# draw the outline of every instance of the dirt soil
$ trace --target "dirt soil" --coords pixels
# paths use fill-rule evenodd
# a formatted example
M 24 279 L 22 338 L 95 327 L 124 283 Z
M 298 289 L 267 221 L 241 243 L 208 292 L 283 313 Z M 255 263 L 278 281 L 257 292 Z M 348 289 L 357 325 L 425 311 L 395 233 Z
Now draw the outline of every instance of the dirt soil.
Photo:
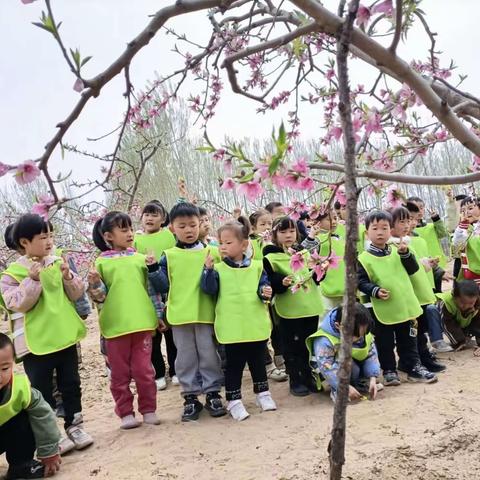
M 248 374 L 244 375 L 244 401 L 252 417 L 237 425 L 229 416 L 213 420 L 204 410 L 198 422 L 185 424 L 180 421 L 181 406 L 180 389 L 169 384 L 167 391 L 158 392 L 158 412 L 163 424 L 159 426 L 146 426 L 126 432 L 119 429 L 119 421 L 113 413 L 113 404 L 99 351 L 97 322 L 93 318 L 88 321 L 90 334 L 82 344 L 83 359 L 82 378 L 85 427 L 95 440 L 95 444 L 86 450 L 69 454 L 64 458 L 58 480 L 113 479 L 180 479 L 211 480 L 222 479 L 245 480 L 267 479 L 284 480 L 328 479 L 327 447 L 332 420 L 333 404 L 326 393 L 300 398 L 289 396 L 287 383 L 272 383 L 271 389 L 278 406 L 277 412 L 261 413 L 255 403 Z M 348 408 L 347 458 L 343 478 L 359 480 L 421 479 L 426 480 L 480 479 L 480 358 L 473 358 L 473 349 L 441 356 L 449 368 L 435 385 L 402 383 L 401 387 L 390 387 L 380 394 L 376 402 L 363 401 Z M 7 470 L 3 455 L 0 459 L 0 478 Z

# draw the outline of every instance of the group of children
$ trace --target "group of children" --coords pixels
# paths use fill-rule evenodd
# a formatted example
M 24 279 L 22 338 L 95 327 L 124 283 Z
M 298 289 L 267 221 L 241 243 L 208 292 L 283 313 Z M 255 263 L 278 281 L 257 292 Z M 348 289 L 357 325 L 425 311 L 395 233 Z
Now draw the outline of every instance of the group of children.
M 122 430 L 139 427 L 142 423 L 158 426 L 157 391 L 166 388 L 167 369 L 160 346 L 165 337 L 170 380 L 180 386 L 183 399 L 182 421 L 197 421 L 204 407 L 213 418 L 228 415 L 239 422 L 250 416 L 242 401 L 242 375 L 248 363 L 258 407 L 263 411 L 277 410 L 268 381 L 288 381 L 291 395 L 304 396 L 326 388 L 335 402 L 338 382 L 340 333 L 344 290 L 345 208 L 323 208 L 315 219 L 304 215 L 297 221 L 286 215 L 282 204 L 274 202 L 246 217 L 238 215 L 219 227 L 216 238 L 211 237 L 209 212 L 189 202 L 179 202 L 168 212 L 156 199 L 145 206 L 141 215 L 142 231 L 135 233 L 130 216 L 113 210 L 95 223 L 92 240 L 100 252 L 88 274 L 86 286 L 66 257 L 55 253 L 52 224 L 33 214 L 22 215 L 5 233 L 6 244 L 20 255 L 0 276 L 1 302 L 8 314 L 13 340 L 0 334 L 0 452 L 6 452 L 9 465 L 7 478 L 38 478 L 58 471 L 61 453 L 90 446 L 93 440 L 83 427 L 77 345 L 86 334 L 84 302 L 86 291 L 97 307 L 102 346 L 109 372 L 111 392 Z M 441 293 L 446 258 L 441 235 L 448 236 L 438 216 L 432 215 L 432 222 L 423 223 L 424 203 L 414 196 L 402 208 L 368 213 L 359 233 L 358 280 L 359 299 L 354 312 L 353 362 L 349 398 L 353 401 L 369 395 L 373 400 L 384 386 L 400 385 L 399 371 L 405 372 L 409 381 L 432 383 L 446 367 L 438 362 L 434 354 L 468 347 L 472 335 L 476 342 L 475 355 L 480 355 L 480 238 L 477 234 L 480 217 L 480 202 L 471 197 L 461 199 L 461 217 L 453 236 L 453 253 L 462 261 L 452 291 Z M 55 423 L 54 379 L 62 401 L 66 435 L 62 440 Z M 314 269 L 311 259 L 337 257 L 336 268 Z M 130 383 L 135 381 L 141 420 L 135 413 Z M 292 266 L 292 257 L 300 252 L 306 260 L 300 268 Z M 14 360 L 22 361 L 26 376 L 12 372 Z M 224 386 L 226 405 L 220 392 Z

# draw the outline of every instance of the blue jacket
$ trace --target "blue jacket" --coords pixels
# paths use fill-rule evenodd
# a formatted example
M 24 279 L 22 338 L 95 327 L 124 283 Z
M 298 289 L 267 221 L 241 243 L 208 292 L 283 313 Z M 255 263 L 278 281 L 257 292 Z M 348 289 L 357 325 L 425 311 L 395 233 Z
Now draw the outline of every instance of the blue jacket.
M 328 338 L 324 337 L 319 337 L 314 340 L 313 347 L 314 354 L 318 369 L 334 391 L 338 385 L 338 372 L 339 368 L 338 349 L 334 347 Z M 368 356 L 363 362 L 358 362 L 361 366 L 363 371 L 363 375 L 367 378 L 380 376 L 380 368 L 376 346 L 372 343 Z M 331 335 L 340 338 L 340 332 L 335 325 L 337 310 L 336 308 L 328 312 L 322 321 L 320 328 Z M 353 346 L 360 348 L 365 346 L 365 338 L 361 337 L 358 341 L 353 343 Z

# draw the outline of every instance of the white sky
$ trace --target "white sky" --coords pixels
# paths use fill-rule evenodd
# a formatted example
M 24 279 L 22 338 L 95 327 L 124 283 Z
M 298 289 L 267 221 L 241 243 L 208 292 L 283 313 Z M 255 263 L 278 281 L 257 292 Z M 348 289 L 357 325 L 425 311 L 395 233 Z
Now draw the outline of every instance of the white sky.
M 42 154 L 45 143 L 53 136 L 56 124 L 69 113 L 79 95 L 71 89 L 75 79 L 66 64 L 57 45 L 48 33 L 31 25 L 32 20 L 37 22 L 44 4 L 40 1 L 24 6 L 20 0 L 0 0 L 0 126 L 2 150 L 0 161 L 10 164 L 17 164 L 29 158 L 37 158 Z M 146 24 L 148 15 L 153 13 L 168 0 L 64 0 L 52 2 L 56 19 L 63 22 L 60 32 L 66 45 L 80 48 L 83 56 L 94 55 L 84 69 L 85 78 L 90 78 L 105 68 L 120 54 L 124 47 Z M 460 73 L 470 74 L 463 88 L 479 94 L 476 81 L 479 77 L 478 59 L 480 2 L 473 0 L 424 0 L 421 6 L 426 13 L 432 30 L 438 32 L 437 47 L 444 52 L 443 59 L 454 59 Z M 124 87 L 123 77 L 119 76 L 104 88 L 99 98 L 89 102 L 80 119 L 66 136 L 67 142 L 101 154 L 110 153 L 116 137 L 111 137 L 101 144 L 88 142 L 85 138 L 99 136 L 113 129 L 119 122 L 125 106 L 122 94 Z M 246 136 L 263 138 L 269 136 L 273 125 L 286 118 L 286 111 L 276 111 L 270 115 L 255 114 L 257 104 L 227 91 L 209 128 L 209 133 L 216 143 L 220 143 L 224 135 L 240 138 Z M 165 75 L 180 65 L 178 56 L 171 53 L 172 38 L 160 33 L 135 59 L 131 68 L 132 82 L 140 90 L 156 71 Z M 71 154 L 63 161 L 58 151 L 53 156 L 55 172 L 67 172 L 73 167 L 77 176 L 92 175 L 98 169 L 93 161 Z M 209 23 L 203 14 L 191 14 L 176 20 L 171 24 L 179 32 L 185 32 L 204 39 L 209 32 Z M 416 30 L 409 35 L 407 44 L 400 47 L 399 53 L 406 60 L 427 58 L 429 43 L 423 32 Z M 321 114 L 310 108 L 302 117 L 304 136 L 315 137 L 322 119 Z M 355 65 L 352 78 L 368 85 L 371 74 L 368 69 Z M 191 91 L 187 87 L 183 92 L 186 98 Z M 327 5 L 338 3 L 330 0 Z

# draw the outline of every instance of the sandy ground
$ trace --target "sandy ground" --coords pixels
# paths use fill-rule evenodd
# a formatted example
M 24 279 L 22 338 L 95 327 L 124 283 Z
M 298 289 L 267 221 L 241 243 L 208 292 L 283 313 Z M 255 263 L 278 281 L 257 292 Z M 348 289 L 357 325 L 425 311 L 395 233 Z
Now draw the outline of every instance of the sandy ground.
M 229 416 L 213 420 L 204 410 L 198 422 L 185 424 L 180 421 L 181 406 L 180 389 L 169 384 L 167 391 L 158 392 L 158 411 L 162 421 L 160 426 L 145 426 L 128 432 L 120 431 L 98 347 L 98 328 L 92 318 L 89 322 L 89 335 L 82 345 L 83 355 L 82 383 L 85 427 L 95 437 L 95 445 L 84 451 L 71 453 L 64 458 L 58 480 L 113 479 L 182 479 L 208 480 L 223 479 L 248 480 L 253 479 L 302 480 L 327 478 L 328 464 L 326 452 L 332 420 L 332 404 L 327 394 L 318 394 L 298 399 L 289 395 L 287 383 L 270 385 L 279 409 L 275 412 L 261 413 L 255 403 L 248 374 L 244 378 L 244 401 L 252 417 L 238 425 Z M 480 479 L 480 385 L 480 360 L 473 357 L 472 350 L 442 356 L 449 370 L 440 375 L 440 381 L 433 385 L 403 384 L 380 393 L 377 402 L 363 401 L 348 408 L 347 460 L 343 478 L 359 480 L 381 479 Z M 3 455 L 0 459 L 0 477 L 7 471 Z

